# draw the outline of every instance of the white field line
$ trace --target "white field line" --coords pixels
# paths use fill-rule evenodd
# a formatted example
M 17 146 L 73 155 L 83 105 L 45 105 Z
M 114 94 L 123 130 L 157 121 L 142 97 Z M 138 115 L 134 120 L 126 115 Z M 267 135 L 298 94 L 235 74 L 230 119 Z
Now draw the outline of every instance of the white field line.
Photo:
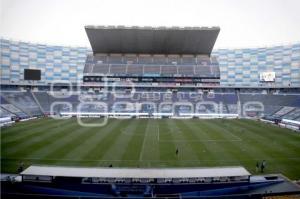
M 142 148 L 140 152 L 139 161 L 142 161 L 143 157 L 143 153 L 145 145 L 146 140 L 149 127 L 149 125 L 147 122 L 147 126 L 143 141 Z
M 157 137 L 159 143 L 160 141 L 160 134 L 159 125 L 157 125 Z

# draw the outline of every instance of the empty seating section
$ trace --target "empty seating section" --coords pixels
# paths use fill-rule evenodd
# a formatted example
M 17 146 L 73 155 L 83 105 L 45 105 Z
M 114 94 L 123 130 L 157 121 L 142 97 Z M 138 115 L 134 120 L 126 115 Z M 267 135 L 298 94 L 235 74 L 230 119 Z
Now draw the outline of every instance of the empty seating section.
M 129 64 L 137 64 L 138 63 L 137 60 L 138 59 L 137 56 L 131 55 L 125 55 L 123 59 L 124 59 L 124 63 Z
M 33 98 L 32 94 L 29 92 L 2 92 L 1 94 L 3 98 L 5 98 L 8 102 L 12 104 L 19 109 L 31 116 L 35 116 L 43 114 L 42 113 L 38 105 Z
M 58 93 L 42 92 L 34 92 L 33 95 L 35 96 L 39 103 L 44 113 L 58 113 L 63 111 L 64 112 L 69 112 L 76 111 L 77 109 L 78 104 L 80 103 L 78 95 L 74 94 L 74 95 L 69 96 L 66 94 Z
M 21 118 L 25 118 L 29 116 L 28 115 L 22 111 L 11 104 L 1 104 L 2 109 L 3 109 Z
M 280 110 L 273 114 L 274 117 L 282 117 L 295 109 L 294 107 L 284 107 L 280 109 Z
M 181 113 L 189 112 L 193 111 L 197 103 L 203 108 L 197 112 L 208 113 L 214 113 L 220 110 L 217 108 L 213 108 L 220 103 L 227 104 L 222 109 L 223 113 L 236 113 L 237 107 L 237 96 L 234 94 L 216 94 L 212 97 L 209 98 L 204 94 L 195 93 L 194 95 L 190 95 L 189 92 L 167 93 L 169 92 L 147 92 L 125 93 L 124 92 L 118 93 L 110 93 L 110 92 L 100 97 L 97 95 L 93 96 L 91 95 L 89 96 L 81 95 L 81 101 L 89 103 L 84 106 L 84 111 L 87 112 L 92 111 L 101 112 L 105 110 L 102 103 L 106 105 L 107 111 L 116 112 L 132 112 L 136 111 L 141 112 L 171 112 L 174 104 L 176 104 L 175 108 L 176 112 Z M 95 105 L 94 102 L 101 102 L 101 103 Z M 97 109 L 94 107 L 98 105 Z M 204 109 L 206 111 L 200 111 Z
M 220 69 L 218 65 L 211 65 L 211 75 L 216 77 L 220 77 Z M 207 68 L 203 67 L 201 68 L 205 68 L 205 69 Z
M 236 104 L 225 104 L 227 110 L 229 114 L 233 114 L 238 113 L 238 105 Z
M 273 114 L 280 110 L 282 107 L 282 106 L 267 105 L 265 105 L 264 108 L 264 116 L 273 116 Z
M 140 66 L 142 65 L 135 65 L 131 64 L 127 66 L 127 74 L 132 75 L 142 75 L 143 73 L 143 67 Z
M 10 113 L 19 117 L 24 118 L 28 116 L 28 115 L 13 105 L 8 102 L 1 94 L 1 108 L 2 110 Z
M 98 64 L 98 63 L 94 65 L 92 69 L 93 73 L 95 73 L 108 74 L 110 69 L 108 68 L 111 67 L 107 64 Z
M 138 56 L 138 63 L 141 64 L 152 64 L 153 62 L 152 56 L 148 55 L 140 55 L 142 56 Z
M 300 108 L 297 108 L 287 114 L 283 116 L 283 119 L 287 119 L 292 120 L 300 121 Z
M 123 60 L 123 56 L 121 55 L 110 55 L 112 56 L 108 56 L 108 63 L 115 64 L 123 64 L 124 63 Z
M 293 95 L 280 95 L 262 94 L 240 94 L 240 98 L 242 102 L 254 101 L 263 103 L 263 104 L 271 106 L 283 106 L 300 107 L 300 97 L 298 94 L 297 96 Z
M 209 57 L 205 55 L 200 55 L 196 56 L 196 63 L 202 65 L 207 66 L 211 64 L 212 60 L 216 61 L 216 58 L 214 57 Z
M 193 75 L 195 74 L 194 65 L 190 65 L 182 66 L 182 65 L 178 67 L 178 74 L 187 75 Z
M 300 107 L 300 96 L 298 95 L 280 95 L 274 94 L 276 95 L 266 94 L 240 94 L 240 99 L 242 104 L 244 104 L 248 102 L 257 102 L 262 104 L 264 109 L 264 116 L 281 119 L 279 118 L 284 118 L 284 116 L 290 112 L 293 112 L 294 109 Z
M 162 66 L 161 69 L 161 73 L 165 75 L 173 75 L 178 73 L 177 68 L 177 66 L 175 65 L 165 65 L 167 66 Z
M 204 104 L 198 103 L 197 105 L 196 103 L 195 111 L 196 113 L 207 114 L 218 113 L 218 110 L 217 106 L 216 106 L 212 104 Z
M 176 65 L 181 63 L 181 61 L 180 56 L 178 55 L 169 55 L 168 58 L 168 64 L 171 65 L 169 64 Z
M 76 111 L 81 112 L 96 112 L 98 113 L 103 112 L 107 112 L 107 111 L 106 107 L 100 104 L 84 104 L 76 109 L 78 110 Z
M 196 65 L 196 58 L 193 56 L 182 56 L 181 60 L 181 64 L 184 65 Z
M 16 115 L 8 111 L 3 108 L 0 107 L 0 118 L 7 117 L 12 117 Z
M 93 69 L 93 65 L 95 64 L 93 60 L 95 58 L 91 55 L 88 55 L 86 59 L 85 65 L 83 73 L 91 73 Z
M 160 71 L 160 67 L 161 69 L 160 65 L 146 65 L 148 66 L 144 66 L 144 75 L 147 75 L 145 76 L 150 75 L 158 74 L 162 73 Z
M 96 63 L 95 65 L 91 63 L 86 63 L 84 69 L 83 73 L 92 73 L 93 69 L 93 67 L 97 65 Z
M 76 94 L 70 96 L 62 95 L 50 95 L 50 108 L 52 104 L 52 111 L 56 112 L 54 113 L 64 112 L 68 112 L 77 111 L 77 108 L 80 102 L 79 99 L 78 95 L 74 95 Z M 68 103 L 63 103 L 66 102 Z
M 50 106 L 52 102 L 50 98 L 52 97 L 46 92 L 33 92 L 33 94 L 38 101 L 41 107 L 45 114 L 46 113 L 50 113 Z
M 121 75 L 125 75 L 126 73 L 126 65 L 121 65 L 113 64 L 111 65 L 110 66 L 110 73 L 112 74 Z
M 154 55 L 153 58 L 153 64 L 164 65 L 165 65 L 167 60 L 165 56 L 161 55 Z
M 207 67 L 196 66 L 195 69 L 195 71 L 194 71 L 196 75 L 208 76 L 208 77 L 212 75 L 211 67 L 207 66 Z
M 192 112 L 202 114 L 222 113 L 239 114 L 239 104 L 241 104 L 241 108 L 256 109 L 263 106 L 263 116 L 274 118 L 294 120 L 300 121 L 300 95 L 263 94 L 259 93 L 254 94 L 244 93 L 237 94 L 234 92 L 196 92 L 180 91 L 176 92 L 164 91 L 148 91 L 141 89 L 135 92 L 123 90 L 119 90 L 115 92 L 104 92 L 90 93 L 84 92 L 78 93 L 74 93 L 69 97 L 67 93 L 58 91 L 54 93 L 47 91 L 21 92 L 13 92 L 5 91 L 1 93 L 1 103 L 0 116 L 17 116 L 23 118 L 45 114 L 58 114 L 64 112 L 95 112 L 99 113 L 104 112 L 130 112 L 153 113 L 157 112 L 162 113 L 173 113 L 175 110 L 175 114 L 188 113 Z
M 161 104 L 160 108 L 160 112 L 163 113 L 172 113 L 173 110 L 172 105 L 173 104 L 167 103 L 165 104 Z
M 88 55 L 86 60 L 86 64 L 84 69 L 84 73 L 95 73 L 109 75 L 120 75 L 118 74 L 127 75 L 146 76 L 152 74 L 156 74 L 163 76 L 170 76 L 179 75 L 188 76 L 219 77 L 220 73 L 218 62 L 215 57 L 201 56 L 189 56 L 185 55 L 181 56 L 177 55 L 171 55 L 167 56 L 163 55 L 127 55 L 118 55 L 114 54 L 110 55 L 97 54 L 95 55 Z
M 99 63 L 108 63 L 108 56 L 105 54 L 95 54 L 94 56 L 92 55 L 88 55 L 89 58 L 89 56 L 93 58 L 92 59 L 95 63 L 97 61 Z

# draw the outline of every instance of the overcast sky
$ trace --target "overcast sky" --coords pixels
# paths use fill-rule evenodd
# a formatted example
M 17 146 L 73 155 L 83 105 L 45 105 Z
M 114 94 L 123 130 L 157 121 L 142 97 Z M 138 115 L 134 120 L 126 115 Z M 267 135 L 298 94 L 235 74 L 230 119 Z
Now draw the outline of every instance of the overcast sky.
M 157 0 L 82 0 L 0 0 L 0 37 L 18 40 L 51 44 L 73 46 L 90 46 L 84 28 L 85 25 L 100 25 L 153 26 L 221 26 L 221 31 L 219 37 L 216 43 L 216 48 L 231 48 L 265 46 L 300 42 L 300 0 L 180 0 L 171 0 L 169 1 Z

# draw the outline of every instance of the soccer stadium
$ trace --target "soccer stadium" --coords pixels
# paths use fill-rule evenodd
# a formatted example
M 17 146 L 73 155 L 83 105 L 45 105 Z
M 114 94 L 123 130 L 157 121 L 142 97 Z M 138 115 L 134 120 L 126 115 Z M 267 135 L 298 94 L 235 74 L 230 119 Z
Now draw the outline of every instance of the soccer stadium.
M 85 25 L 84 29 L 91 47 L 72 47 L 21 41 L 4 38 L 0 38 L 1 64 L 1 96 L 0 113 L 1 135 L 1 196 L 5 198 L 271 198 L 298 198 L 300 193 L 300 43 L 253 48 L 214 48 L 223 27 L 131 26 L 107 26 Z

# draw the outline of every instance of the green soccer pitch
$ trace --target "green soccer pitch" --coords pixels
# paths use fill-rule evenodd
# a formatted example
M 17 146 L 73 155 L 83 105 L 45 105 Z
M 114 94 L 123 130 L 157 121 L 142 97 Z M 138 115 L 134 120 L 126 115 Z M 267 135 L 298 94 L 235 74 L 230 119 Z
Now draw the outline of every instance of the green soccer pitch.
M 18 166 L 22 162 L 27 166 L 33 164 L 80 166 L 107 166 L 111 164 L 115 167 L 202 167 L 225 166 L 235 166 L 242 165 L 252 173 L 256 173 L 255 164 L 263 160 L 267 161 L 265 173 L 281 173 L 292 179 L 300 179 L 300 134 L 292 131 L 256 121 L 241 119 L 228 120 L 222 119 L 203 120 L 195 119 L 184 120 L 170 119 L 108 119 L 107 125 L 100 127 L 83 127 L 78 124 L 76 119 L 58 120 L 46 118 L 19 123 L 7 128 L 1 129 L 1 171 L 16 173 Z M 100 119 L 85 119 L 85 123 L 101 123 Z M 175 154 L 177 148 L 180 153 Z

